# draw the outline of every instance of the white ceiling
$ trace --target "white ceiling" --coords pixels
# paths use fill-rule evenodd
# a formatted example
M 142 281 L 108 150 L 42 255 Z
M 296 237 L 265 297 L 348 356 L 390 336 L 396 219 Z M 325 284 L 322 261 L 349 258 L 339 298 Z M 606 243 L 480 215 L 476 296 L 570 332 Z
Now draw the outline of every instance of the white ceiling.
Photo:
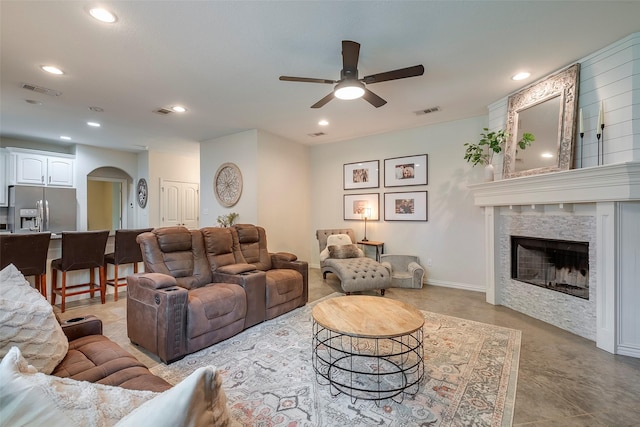
M 399 129 L 420 126 L 487 114 L 487 105 L 530 83 L 640 29 L 640 2 L 606 1 L 334 1 L 258 1 L 0 1 L 1 43 L 0 83 L 1 107 L 1 136 L 61 143 L 59 135 L 72 136 L 72 143 L 132 150 L 151 149 L 197 152 L 199 142 L 249 129 L 261 129 L 304 144 L 334 142 Z M 421 64 L 425 66 L 424 76 L 369 85 L 369 89 L 389 102 L 378 110 L 363 100 L 345 101 L 334 99 L 321 109 L 308 108 L 332 90 L 331 85 L 278 81 L 280 75 L 338 79 L 341 66 L 341 39 L 361 42 L 359 69 L 360 76 Z M 104 24 L 89 18 L 87 8 L 98 4 L 109 8 L 119 17 L 115 24 Z M 23 81 L 63 92 L 61 96 L 53 97 L 21 89 Z M 181 103 L 190 110 L 184 114 L 157 115 L 152 110 Z M 38 68 L 44 64 L 55 64 L 67 73 L 62 76 L 47 75 Z M 533 75 L 523 82 L 513 82 L 509 76 L 526 69 Z M 413 112 L 439 105 L 441 111 L 417 117 Z M 100 121 L 102 128 L 88 128 L 87 120 Z M 316 124 L 321 118 L 331 122 L 326 128 Z M 89 110 L 90 105 L 105 109 L 101 114 Z M 311 138 L 308 134 L 322 131 L 326 136 Z M 42 101 L 42 105 L 28 104 L 27 99 Z

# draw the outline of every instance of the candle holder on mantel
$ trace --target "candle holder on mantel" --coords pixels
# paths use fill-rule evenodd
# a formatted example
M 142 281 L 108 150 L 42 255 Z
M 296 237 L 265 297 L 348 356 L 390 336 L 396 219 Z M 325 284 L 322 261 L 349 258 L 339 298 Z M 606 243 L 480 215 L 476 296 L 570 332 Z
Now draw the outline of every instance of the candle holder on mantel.
M 584 167 L 583 166 L 583 157 L 584 145 L 583 140 L 584 136 L 584 132 L 581 132 L 579 133 L 580 137 L 580 168 Z
M 598 165 L 604 164 L 604 138 L 603 131 L 605 126 L 604 119 L 604 104 L 602 100 L 600 106 L 598 117 L 598 124 L 596 128 L 596 132 L 598 148 Z
M 600 128 L 600 133 L 597 137 L 601 137 L 602 148 L 601 152 L 602 154 L 601 163 L 599 159 L 599 164 L 605 165 L 604 164 L 604 132 L 605 124 L 603 123 L 601 123 Z

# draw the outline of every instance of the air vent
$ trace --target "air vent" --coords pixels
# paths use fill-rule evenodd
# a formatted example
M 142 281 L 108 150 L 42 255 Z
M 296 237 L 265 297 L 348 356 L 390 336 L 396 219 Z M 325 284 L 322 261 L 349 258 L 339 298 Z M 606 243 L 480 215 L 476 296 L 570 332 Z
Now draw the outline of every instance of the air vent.
M 155 110 L 152 112 L 163 115 L 167 115 L 171 113 L 173 113 L 173 111 L 169 109 L 165 108 L 159 108 Z
M 419 115 L 423 115 L 435 112 L 440 111 L 440 107 L 438 106 L 434 106 L 436 107 L 433 107 L 421 110 L 415 111 L 415 114 L 419 116 Z
M 315 132 L 317 133 L 314 133 L 306 134 L 311 137 L 317 137 L 324 136 L 327 134 L 323 132 Z
M 21 87 L 28 90 L 39 93 L 44 94 L 51 96 L 59 96 L 63 93 L 62 92 L 51 89 L 27 83 L 21 83 Z

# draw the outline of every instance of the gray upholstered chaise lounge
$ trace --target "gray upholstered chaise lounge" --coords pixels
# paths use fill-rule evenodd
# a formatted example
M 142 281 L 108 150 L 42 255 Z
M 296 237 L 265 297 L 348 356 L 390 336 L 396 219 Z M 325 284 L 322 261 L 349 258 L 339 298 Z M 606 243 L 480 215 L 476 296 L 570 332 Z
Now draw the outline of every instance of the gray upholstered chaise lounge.
M 340 279 L 343 291 L 347 294 L 357 291 L 364 291 L 380 289 L 383 296 L 386 288 L 391 287 L 391 276 L 389 270 L 375 260 L 365 257 L 363 252 L 355 245 L 355 236 L 352 229 L 322 229 L 316 231 L 316 236 L 319 242 L 320 256 L 320 266 L 324 279 L 329 271 L 334 274 Z

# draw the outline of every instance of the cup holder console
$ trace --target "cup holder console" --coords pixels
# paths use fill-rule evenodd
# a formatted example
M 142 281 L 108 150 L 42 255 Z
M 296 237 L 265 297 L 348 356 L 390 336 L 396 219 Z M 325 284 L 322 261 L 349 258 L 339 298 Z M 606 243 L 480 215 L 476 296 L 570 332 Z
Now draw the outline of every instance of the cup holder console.
M 75 317 L 77 318 L 72 318 L 64 321 L 65 324 L 74 323 L 76 323 L 82 321 L 86 319 L 85 317 Z
M 251 275 L 259 272 L 259 270 L 255 269 L 257 270 L 253 270 L 245 272 L 240 273 L 240 275 Z

